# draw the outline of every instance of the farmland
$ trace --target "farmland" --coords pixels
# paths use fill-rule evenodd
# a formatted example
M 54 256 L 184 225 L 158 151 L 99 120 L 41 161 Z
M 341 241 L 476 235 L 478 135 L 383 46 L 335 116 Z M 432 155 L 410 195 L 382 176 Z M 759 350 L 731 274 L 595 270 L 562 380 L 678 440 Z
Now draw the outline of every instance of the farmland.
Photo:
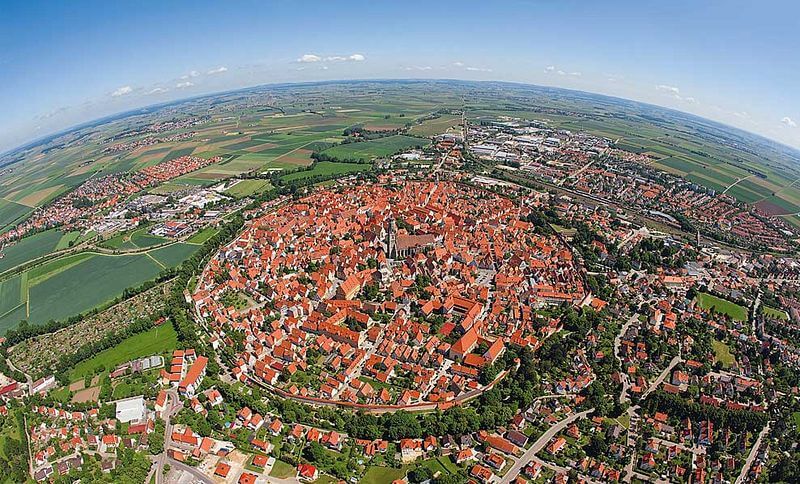
M 334 146 L 321 152 L 336 160 L 355 160 L 368 161 L 380 157 L 385 157 L 396 153 L 402 150 L 417 146 L 422 147 L 428 144 L 428 140 L 410 136 L 400 135 L 396 135 L 369 141 L 351 143 Z
M 312 170 L 301 171 L 289 174 L 282 177 L 283 181 L 287 182 L 315 176 L 320 176 L 367 171 L 371 169 L 371 165 L 366 164 L 346 163 L 330 162 L 326 161 L 317 163 Z
M 56 249 L 64 234 L 56 230 L 48 230 L 28 237 L 6 248 L 2 252 L 4 257 L 0 261 L 0 272 L 3 272 L 25 262 L 47 254 Z
M 226 190 L 224 194 L 239 198 L 249 196 L 267 191 L 272 187 L 269 181 L 261 179 L 246 179 L 238 182 L 234 185 Z
M 132 255 L 111 255 L 88 252 L 58 258 L 24 272 L 0 283 L 0 332 L 4 332 L 18 323 L 22 319 L 26 319 L 32 324 L 41 324 L 52 319 L 61 320 L 92 309 L 116 298 L 127 288 L 137 286 L 157 276 L 163 269 L 177 266 L 197 249 L 199 244 L 177 243 L 171 245 Z
M 409 129 L 408 133 L 413 136 L 425 137 L 429 137 L 444 133 L 448 131 L 448 129 L 461 123 L 461 116 L 445 115 L 441 116 L 441 117 L 424 121 L 421 123 L 413 126 Z

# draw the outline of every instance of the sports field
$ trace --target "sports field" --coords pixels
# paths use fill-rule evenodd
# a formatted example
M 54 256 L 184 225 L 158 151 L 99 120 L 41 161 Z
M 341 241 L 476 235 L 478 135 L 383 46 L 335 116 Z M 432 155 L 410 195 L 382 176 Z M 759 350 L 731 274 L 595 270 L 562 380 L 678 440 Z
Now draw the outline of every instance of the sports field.
M 83 361 L 75 366 L 69 373 L 69 381 L 75 381 L 97 373 L 103 369 L 107 371 L 113 369 L 118 365 L 133 359 L 172 351 L 177 345 L 177 334 L 171 324 L 167 323 L 142 333 L 132 336 L 124 340 L 119 344 L 98 353 L 90 359 Z
M 169 239 L 147 233 L 149 227 L 141 227 L 133 230 L 121 233 L 101 243 L 103 246 L 114 249 L 136 249 L 145 248 L 165 243 L 169 241 Z
M 707 293 L 698 293 L 697 298 L 698 304 L 704 309 L 709 310 L 713 307 L 716 311 L 716 312 L 728 315 L 732 319 L 736 321 L 746 321 L 748 318 L 748 312 L 746 308 L 732 302 Z

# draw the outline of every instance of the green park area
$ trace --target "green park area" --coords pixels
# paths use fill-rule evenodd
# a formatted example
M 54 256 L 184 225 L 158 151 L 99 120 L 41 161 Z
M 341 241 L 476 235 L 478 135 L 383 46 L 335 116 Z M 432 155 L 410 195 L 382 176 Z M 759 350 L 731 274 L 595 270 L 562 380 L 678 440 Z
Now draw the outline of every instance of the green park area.
M 735 363 L 735 359 L 728 345 L 718 340 L 712 340 L 712 346 L 714 353 L 714 358 L 715 362 L 721 363 L 724 368 L 728 368 Z
M 696 298 L 700 307 L 706 310 L 712 310 L 718 313 L 724 314 L 736 321 L 746 321 L 748 318 L 748 312 L 746 308 L 730 301 L 718 297 L 707 293 L 698 293 Z
M 770 307 L 771 306 L 761 305 L 761 312 L 766 316 L 770 318 L 782 320 L 788 320 L 788 315 L 785 311 L 778 309 Z
M 100 352 L 91 358 L 83 361 L 76 365 L 69 373 L 69 381 L 75 381 L 105 371 L 110 371 L 118 365 L 137 358 L 169 352 L 177 347 L 177 334 L 172 324 L 166 323 L 130 337 L 124 340 L 117 345 Z

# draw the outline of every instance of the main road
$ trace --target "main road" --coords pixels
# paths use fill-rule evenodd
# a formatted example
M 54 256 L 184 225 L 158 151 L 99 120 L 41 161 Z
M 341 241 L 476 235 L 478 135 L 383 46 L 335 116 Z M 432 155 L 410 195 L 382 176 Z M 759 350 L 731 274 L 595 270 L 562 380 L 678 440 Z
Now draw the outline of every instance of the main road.
M 573 422 L 577 420 L 582 419 L 594 411 L 594 408 L 582 412 L 574 414 L 560 421 L 552 426 L 533 443 L 529 449 L 525 451 L 523 455 L 516 459 L 511 469 L 498 481 L 502 484 L 509 484 L 517 477 L 522 469 L 532 460 L 536 453 L 543 449 L 551 439 Z

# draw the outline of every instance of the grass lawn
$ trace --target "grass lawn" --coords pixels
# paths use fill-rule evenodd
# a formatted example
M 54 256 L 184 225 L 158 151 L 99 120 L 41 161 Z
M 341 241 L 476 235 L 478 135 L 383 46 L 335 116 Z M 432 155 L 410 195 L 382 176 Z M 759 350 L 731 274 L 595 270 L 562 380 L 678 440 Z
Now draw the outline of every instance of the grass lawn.
M 786 312 L 782 310 L 776 309 L 768 306 L 762 305 L 761 308 L 761 312 L 766 316 L 771 318 L 783 320 L 787 320 L 788 316 Z
M 713 340 L 712 345 L 715 355 L 715 361 L 719 361 L 725 368 L 729 368 L 733 364 L 735 360 L 733 355 L 731 354 L 730 349 L 726 344 L 722 342 L 717 340 Z
M 296 472 L 295 467 L 285 462 L 280 460 L 276 460 L 269 474 L 270 477 L 274 477 L 280 479 L 285 479 L 296 476 Z
M 792 415 L 794 421 L 796 426 L 799 428 L 800 428 L 800 412 L 794 412 Z
M 91 358 L 78 363 L 70 372 L 69 377 L 70 381 L 75 381 L 97 373 L 99 368 L 109 370 L 124 362 L 137 358 L 171 351 L 177 347 L 177 334 L 171 324 L 167 323 L 142 333 L 127 338 L 117 345 L 100 352 Z
M 70 245 L 70 243 L 75 243 L 78 239 L 80 235 L 80 231 L 72 231 L 63 235 L 54 250 L 60 250 L 68 248 Z
M 390 483 L 405 476 L 408 468 L 406 465 L 398 469 L 378 466 L 370 466 L 363 477 L 360 482 L 362 484 L 381 484 Z
M 219 232 L 216 228 L 212 227 L 206 227 L 189 237 L 186 242 L 194 244 L 202 244 L 206 242 L 210 238 Z
M 699 293 L 697 296 L 697 300 L 702 308 L 708 310 L 713 307 L 717 312 L 725 314 L 737 321 L 746 321 L 748 318 L 748 313 L 746 308 L 727 300 L 705 293 Z

